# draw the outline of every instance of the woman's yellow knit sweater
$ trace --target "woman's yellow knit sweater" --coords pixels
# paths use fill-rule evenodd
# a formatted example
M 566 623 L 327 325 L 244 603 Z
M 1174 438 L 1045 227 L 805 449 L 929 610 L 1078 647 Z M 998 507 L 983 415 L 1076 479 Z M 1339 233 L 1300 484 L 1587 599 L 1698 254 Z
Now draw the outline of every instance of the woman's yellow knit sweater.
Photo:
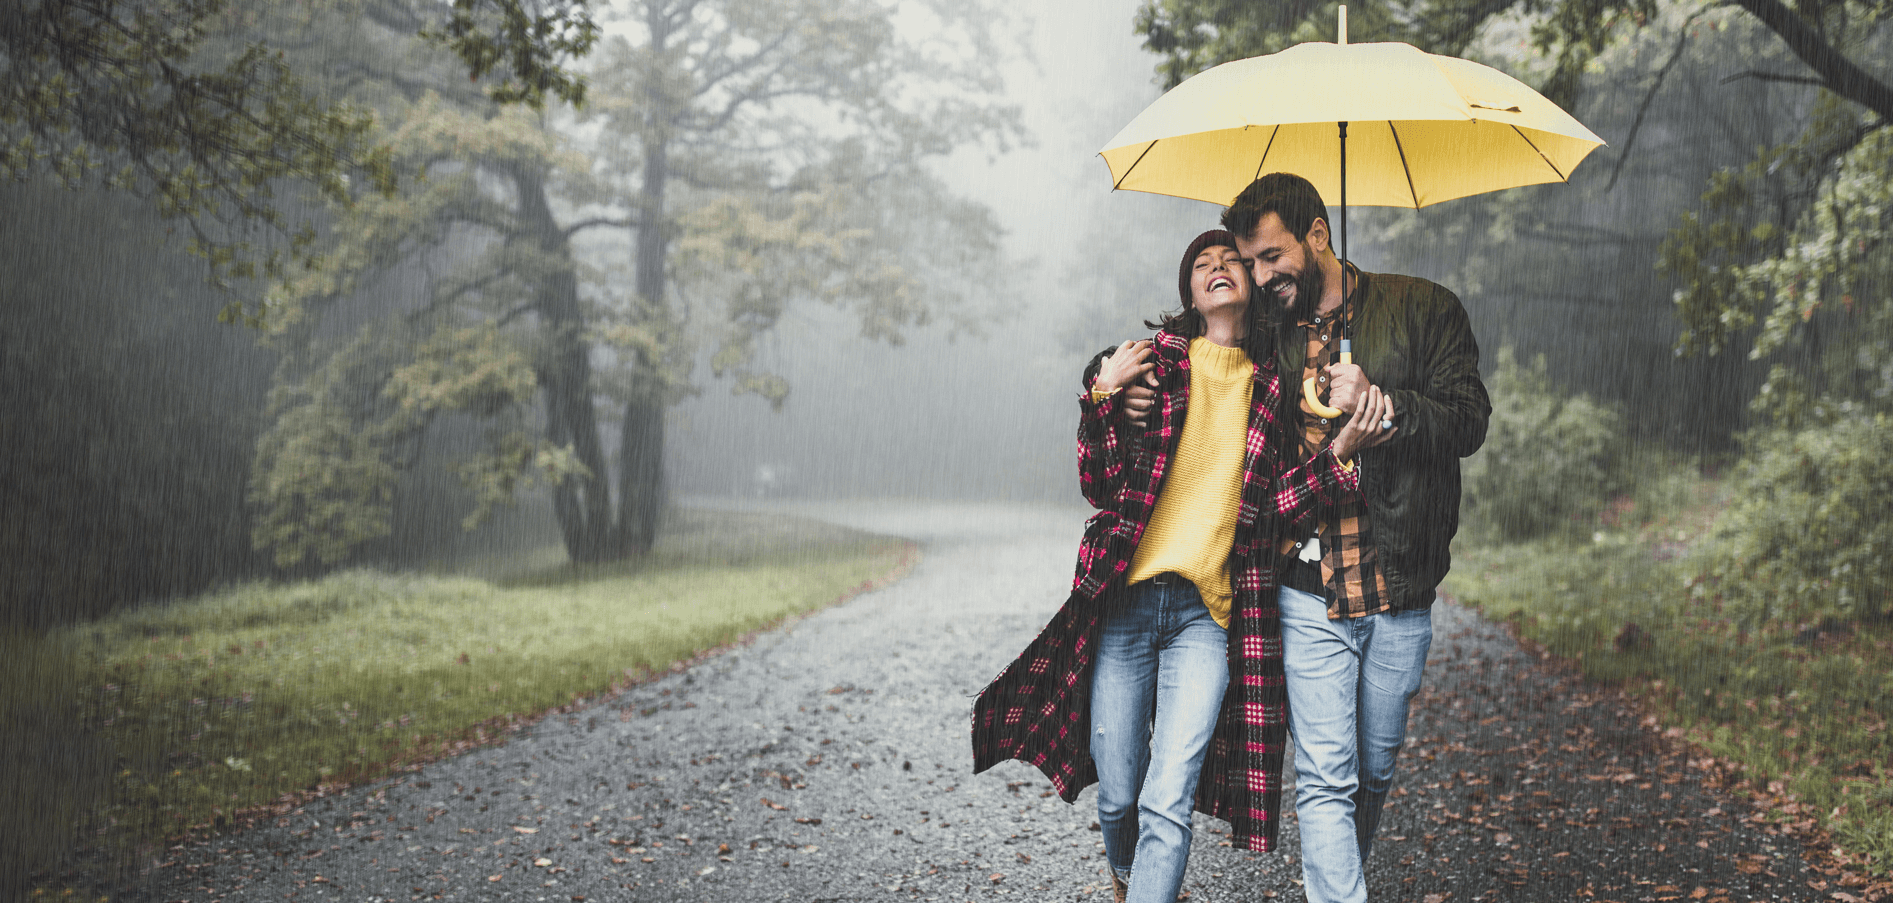
M 1241 348 L 1220 346 L 1200 336 L 1189 345 L 1190 377 L 1188 407 L 1180 435 L 1152 515 L 1134 555 L 1126 582 L 1131 584 L 1171 571 L 1194 583 L 1217 624 L 1228 628 L 1232 596 L 1229 564 L 1240 497 L 1254 367 Z

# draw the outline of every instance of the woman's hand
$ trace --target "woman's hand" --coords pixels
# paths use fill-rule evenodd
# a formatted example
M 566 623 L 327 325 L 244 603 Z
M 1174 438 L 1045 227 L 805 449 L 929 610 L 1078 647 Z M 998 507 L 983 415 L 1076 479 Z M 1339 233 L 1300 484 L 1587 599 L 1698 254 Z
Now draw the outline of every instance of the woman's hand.
M 1093 385 L 1093 391 L 1113 392 L 1132 384 L 1154 370 L 1154 362 L 1149 359 L 1152 353 L 1150 340 L 1124 342 L 1109 356 L 1104 359 Z
M 1335 437 L 1331 446 L 1337 460 L 1348 463 L 1360 449 L 1380 444 L 1397 431 L 1397 427 L 1382 428 L 1382 422 L 1390 423 L 1395 415 L 1391 396 L 1383 394 L 1378 387 L 1370 385 L 1359 397 L 1352 416 Z

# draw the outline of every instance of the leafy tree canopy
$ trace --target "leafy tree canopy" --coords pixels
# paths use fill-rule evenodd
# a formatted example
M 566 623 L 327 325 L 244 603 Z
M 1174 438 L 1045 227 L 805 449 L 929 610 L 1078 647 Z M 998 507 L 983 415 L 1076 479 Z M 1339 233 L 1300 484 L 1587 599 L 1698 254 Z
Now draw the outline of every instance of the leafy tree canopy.
M 561 61 L 587 52 L 598 34 L 583 0 L 455 0 L 451 7 L 335 0 L 291 6 L 206 0 L 16 0 L 0 5 L 0 179 L 52 178 L 70 186 L 93 185 L 134 191 L 152 199 L 163 216 L 187 222 L 193 234 L 192 249 L 210 261 L 214 281 L 285 278 L 293 262 L 309 266 L 315 234 L 306 226 L 293 228 L 275 191 L 287 180 L 308 185 L 332 202 L 347 200 L 351 175 L 386 193 L 395 185 L 387 149 L 373 141 L 373 115 L 361 105 L 336 101 L 311 88 L 290 57 L 296 25 L 336 11 L 398 18 L 408 30 L 451 49 L 497 101 L 541 105 L 548 94 L 573 102 L 583 99 L 583 79 L 561 68 Z

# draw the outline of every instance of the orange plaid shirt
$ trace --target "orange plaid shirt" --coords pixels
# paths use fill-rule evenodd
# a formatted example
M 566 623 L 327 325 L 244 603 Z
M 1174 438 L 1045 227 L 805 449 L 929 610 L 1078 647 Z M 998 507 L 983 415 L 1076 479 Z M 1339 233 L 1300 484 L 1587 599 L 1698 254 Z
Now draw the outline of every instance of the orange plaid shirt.
M 1322 583 L 1327 590 L 1329 619 L 1362 617 L 1391 610 L 1391 597 L 1383 573 L 1377 565 L 1365 501 L 1357 495 L 1333 507 L 1324 506 L 1316 516 L 1315 534 L 1322 545 L 1320 564 Z M 1339 361 L 1338 321 L 1328 318 L 1305 318 L 1299 325 L 1307 340 L 1303 379 L 1315 378 L 1320 398 L 1325 404 L 1330 396 L 1322 368 Z M 1304 397 L 1298 404 L 1301 416 L 1301 460 L 1308 460 L 1326 448 L 1342 418 L 1330 422 L 1312 413 Z M 1306 532 L 1286 538 L 1280 547 L 1283 555 L 1291 559 L 1298 554 L 1297 543 L 1307 540 Z

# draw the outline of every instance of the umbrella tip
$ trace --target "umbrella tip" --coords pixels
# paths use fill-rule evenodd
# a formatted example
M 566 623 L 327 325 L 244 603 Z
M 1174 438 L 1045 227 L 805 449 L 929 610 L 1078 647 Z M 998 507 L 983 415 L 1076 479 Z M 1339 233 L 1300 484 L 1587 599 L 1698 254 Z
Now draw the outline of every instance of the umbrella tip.
M 1347 45 L 1347 9 L 1346 5 L 1339 5 L 1338 10 L 1338 45 L 1343 46 Z

